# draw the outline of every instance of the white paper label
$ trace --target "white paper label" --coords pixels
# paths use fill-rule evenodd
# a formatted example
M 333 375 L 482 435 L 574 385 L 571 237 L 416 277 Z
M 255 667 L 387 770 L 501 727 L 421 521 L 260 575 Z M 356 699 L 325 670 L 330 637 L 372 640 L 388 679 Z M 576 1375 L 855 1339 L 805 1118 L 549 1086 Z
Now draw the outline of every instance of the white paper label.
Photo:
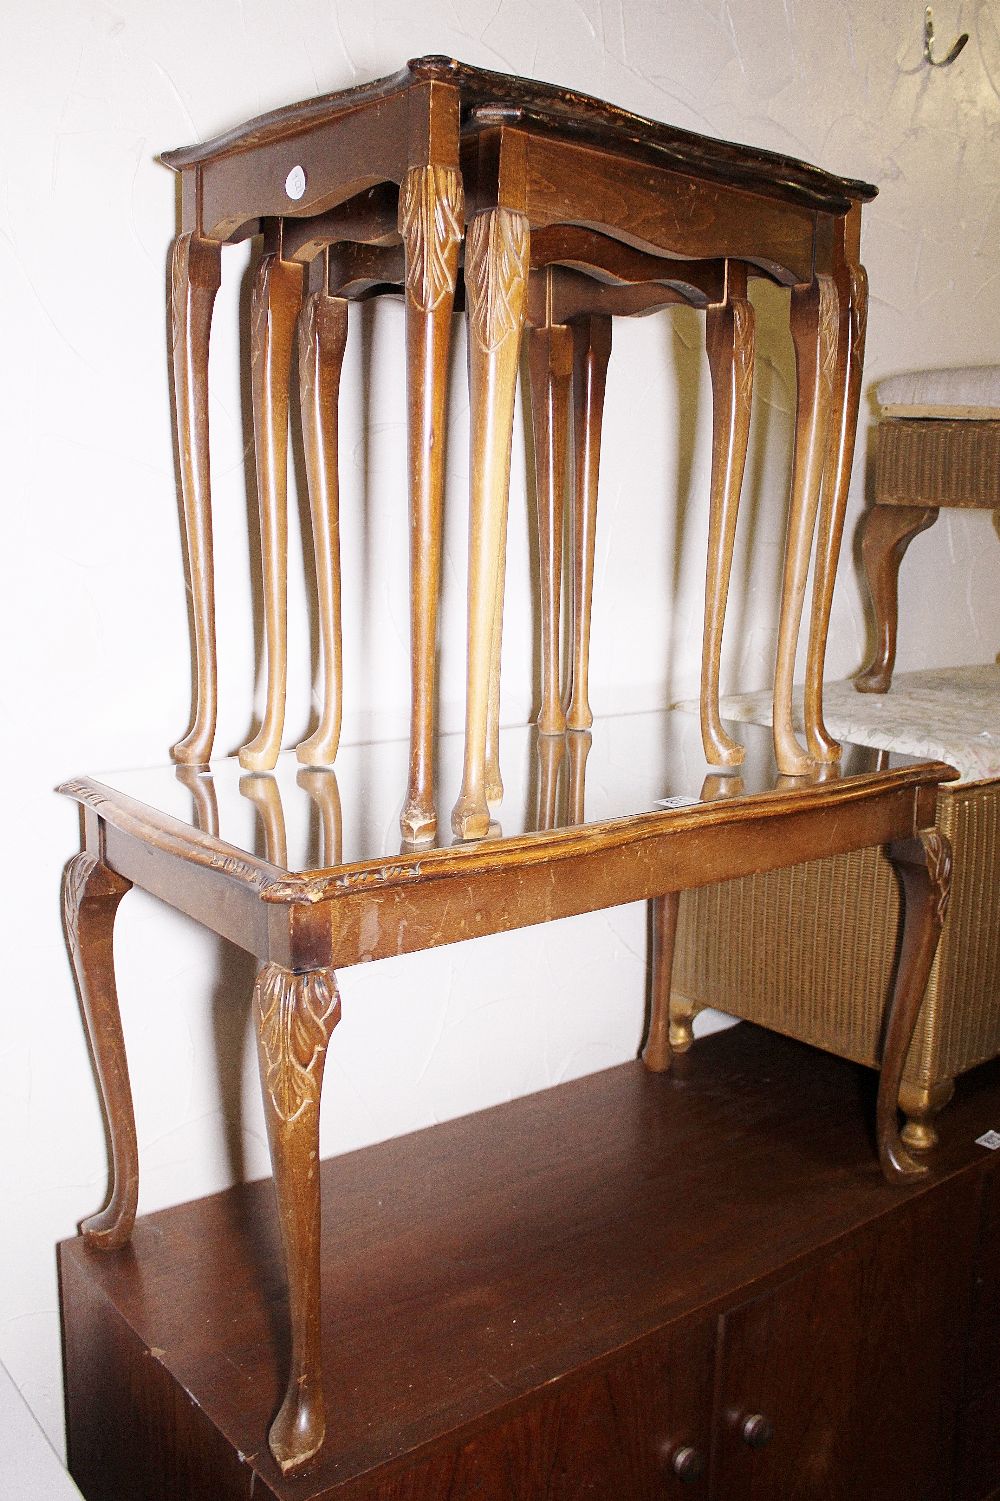
M 699 805 L 699 799 L 684 795 L 678 795 L 656 800 L 655 806 L 670 809 L 680 808 Z
M 285 181 L 285 190 L 288 197 L 293 200 L 300 200 L 306 191 L 306 175 L 302 165 L 296 165 L 289 172 Z
M 995 1130 L 989 1130 L 980 1137 L 976 1139 L 976 1144 L 980 1145 L 990 1150 L 995 1150 L 1000 1149 L 1000 1133 Z

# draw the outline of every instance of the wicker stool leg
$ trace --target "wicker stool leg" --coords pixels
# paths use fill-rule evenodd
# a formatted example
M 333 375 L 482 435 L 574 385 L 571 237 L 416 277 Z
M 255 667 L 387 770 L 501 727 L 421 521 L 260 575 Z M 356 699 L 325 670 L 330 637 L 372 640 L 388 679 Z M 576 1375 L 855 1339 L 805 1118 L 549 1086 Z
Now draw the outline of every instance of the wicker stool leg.
M 900 1136 L 906 1146 L 915 1151 L 929 1151 L 938 1145 L 938 1135 L 932 1119 L 949 1104 L 954 1092 L 955 1084 L 954 1079 L 949 1078 L 928 1086 L 923 1086 L 904 1082 L 899 1091 L 899 1108 L 907 1118 Z
M 889 689 L 895 663 L 898 613 L 898 574 L 903 557 L 912 540 L 937 519 L 938 509 L 934 507 L 885 505 L 875 504 L 862 518 L 861 546 L 864 572 L 873 606 L 876 637 L 876 652 L 872 661 L 854 679 L 856 689 L 861 692 L 885 693 Z

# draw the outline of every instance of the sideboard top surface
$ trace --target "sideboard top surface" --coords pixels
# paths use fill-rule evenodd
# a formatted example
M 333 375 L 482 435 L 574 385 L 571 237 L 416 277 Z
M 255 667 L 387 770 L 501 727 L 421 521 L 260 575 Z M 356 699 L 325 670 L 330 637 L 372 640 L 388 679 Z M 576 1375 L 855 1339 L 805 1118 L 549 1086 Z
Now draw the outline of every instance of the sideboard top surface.
M 962 1079 L 928 1177 L 913 1186 L 888 1186 L 877 1170 L 859 1097 L 876 1086 L 869 1071 L 744 1023 L 704 1040 L 665 1076 L 632 1063 L 323 1163 L 324 1354 L 328 1403 L 337 1420 L 315 1469 L 297 1480 L 282 1479 L 261 1438 L 278 1404 L 287 1361 L 285 1295 L 278 1226 L 270 1182 L 249 1184 L 139 1219 L 131 1246 L 115 1254 L 94 1253 L 78 1238 L 60 1246 L 63 1274 L 85 1278 L 150 1347 L 278 1497 L 299 1501 L 480 1422 L 564 1374 L 591 1366 L 661 1330 L 698 1319 L 805 1267 L 840 1237 L 893 1212 L 956 1173 L 995 1165 L 974 1138 L 1000 1122 L 1000 1071 L 992 1064 Z

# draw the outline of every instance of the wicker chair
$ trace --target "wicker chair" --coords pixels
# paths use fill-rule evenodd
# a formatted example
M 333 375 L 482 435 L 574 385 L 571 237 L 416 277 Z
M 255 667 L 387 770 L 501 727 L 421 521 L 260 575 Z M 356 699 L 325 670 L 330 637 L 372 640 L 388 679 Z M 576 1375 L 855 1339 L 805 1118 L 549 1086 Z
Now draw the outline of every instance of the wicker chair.
M 691 1045 L 693 1016 L 712 1006 L 873 1067 L 877 1065 L 884 1000 L 896 960 L 899 904 L 896 879 L 881 850 L 871 849 L 691 892 L 682 897 L 672 980 L 670 1042 L 682 1051 Z M 961 770 L 962 781 L 940 788 L 937 821 L 952 842 L 954 860 L 951 903 L 903 1077 L 899 1105 L 908 1118 L 902 1135 L 911 1148 L 928 1149 L 937 1141 L 933 1118 L 949 1101 L 957 1075 L 1000 1053 L 1000 666 L 900 674 L 888 698 L 859 698 L 850 683 L 825 685 L 826 723 L 838 738 L 922 755 L 929 749 Z M 726 717 L 766 723 L 770 712 L 767 694 L 723 700 Z

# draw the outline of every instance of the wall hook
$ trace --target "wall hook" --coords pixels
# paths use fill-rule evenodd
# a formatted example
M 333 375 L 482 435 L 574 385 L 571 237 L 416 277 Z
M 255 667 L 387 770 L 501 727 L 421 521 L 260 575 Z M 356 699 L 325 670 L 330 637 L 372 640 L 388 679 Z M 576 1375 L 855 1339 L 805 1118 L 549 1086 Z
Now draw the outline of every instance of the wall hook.
M 960 35 L 946 56 L 942 58 L 935 58 L 932 53 L 934 40 L 933 13 L 931 6 L 925 10 L 924 33 L 924 47 L 923 51 L 926 62 L 933 67 L 946 67 L 955 61 L 969 40 L 968 32 Z

